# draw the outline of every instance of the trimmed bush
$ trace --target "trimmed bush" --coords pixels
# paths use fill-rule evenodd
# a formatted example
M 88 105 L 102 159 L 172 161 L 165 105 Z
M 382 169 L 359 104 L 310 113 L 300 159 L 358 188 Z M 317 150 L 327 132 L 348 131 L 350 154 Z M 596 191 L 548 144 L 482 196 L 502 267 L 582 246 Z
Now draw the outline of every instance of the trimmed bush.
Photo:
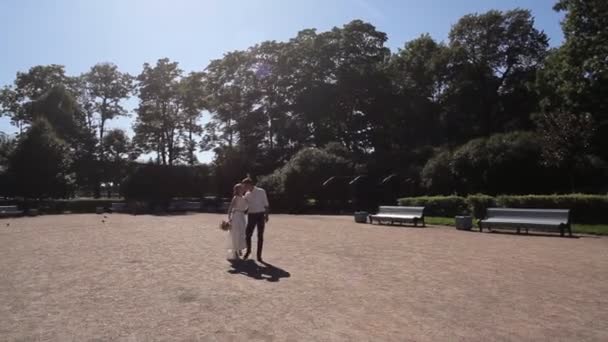
M 530 208 L 563 209 L 571 209 L 571 221 L 579 223 L 608 223 L 608 195 L 574 194 L 568 194 L 566 195 L 534 195 L 512 196 L 497 196 L 497 204 L 501 207 Z
M 30 209 L 37 209 L 44 214 L 61 214 L 65 212 L 78 213 L 96 213 L 96 207 L 110 208 L 111 204 L 112 203 L 124 201 L 118 198 L 112 199 L 77 198 L 64 200 L 63 199 L 37 200 L 30 200 L 24 201 L 23 199 L 1 200 L 0 205 L 16 205 L 21 209 L 27 210 Z
M 146 164 L 138 166 L 125 180 L 122 184 L 121 191 L 125 198 L 129 200 L 142 200 L 149 201 L 159 204 L 167 204 L 170 199 L 175 197 L 186 198 L 200 198 L 209 189 L 209 169 L 206 165 L 192 166 L 187 166 L 183 165 L 173 166 Z
M 286 209 L 290 212 L 295 213 L 301 212 L 309 208 L 307 199 L 313 198 L 318 199 L 323 198 L 323 182 L 333 175 L 347 175 L 351 173 L 351 163 L 346 159 L 338 155 L 331 153 L 324 149 L 314 148 L 304 148 L 296 153 L 282 168 L 276 170 L 271 174 L 260 178 L 258 184 L 266 190 L 273 201 L 280 200 L 284 203 L 271 204 L 273 210 L 278 206 Z M 331 150 L 336 150 L 336 146 L 331 146 Z
M 428 194 L 469 194 L 480 192 L 495 194 L 545 193 L 549 191 L 564 190 L 564 182 L 565 176 L 557 170 L 543 166 L 540 162 L 541 158 L 541 150 L 538 138 L 533 132 L 512 132 L 492 135 L 491 137 L 474 139 L 458 147 L 451 152 L 446 150 L 438 150 L 435 156 L 429 159 L 421 173 L 421 181 Z
M 481 218 L 485 216 L 486 209 L 490 207 L 495 207 L 497 206 L 495 198 L 491 196 L 483 194 L 477 194 L 473 195 L 469 195 L 466 199 L 467 204 L 469 209 L 473 216 L 477 218 Z
M 10 156 L 5 181 L 7 188 L 2 189 L 2 195 L 7 195 L 31 198 L 68 198 L 73 186 L 73 176 L 70 172 L 71 154 L 68 143 L 60 139 L 48 121 L 41 119 L 37 119 L 19 141 L 14 151 Z
M 42 201 L 36 206 L 45 213 L 57 213 L 59 214 L 67 211 L 73 213 L 95 213 L 97 207 L 109 208 L 112 203 L 123 201 L 120 199 L 74 199 L 72 200 L 56 200 Z
M 452 154 L 448 151 L 441 151 L 427 161 L 421 172 L 421 182 L 423 187 L 432 194 L 450 193 L 455 190 L 454 185 L 456 182 L 451 168 Z
M 404 206 L 425 206 L 425 216 L 432 216 L 451 217 L 469 213 L 469 209 L 467 203 L 466 198 L 458 196 L 424 196 L 418 197 L 402 198 L 398 200 L 399 205 Z

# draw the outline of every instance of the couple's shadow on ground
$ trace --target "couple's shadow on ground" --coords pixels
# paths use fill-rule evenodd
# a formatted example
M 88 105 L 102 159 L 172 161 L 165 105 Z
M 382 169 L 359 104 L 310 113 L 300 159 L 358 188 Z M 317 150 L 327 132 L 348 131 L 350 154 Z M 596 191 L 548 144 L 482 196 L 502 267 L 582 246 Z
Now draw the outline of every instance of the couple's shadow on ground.
M 259 280 L 266 280 L 270 282 L 278 282 L 282 278 L 290 278 L 290 273 L 280 268 L 265 262 L 261 262 L 259 264 L 252 260 L 230 260 L 232 268 L 228 272 L 232 274 L 241 274 Z

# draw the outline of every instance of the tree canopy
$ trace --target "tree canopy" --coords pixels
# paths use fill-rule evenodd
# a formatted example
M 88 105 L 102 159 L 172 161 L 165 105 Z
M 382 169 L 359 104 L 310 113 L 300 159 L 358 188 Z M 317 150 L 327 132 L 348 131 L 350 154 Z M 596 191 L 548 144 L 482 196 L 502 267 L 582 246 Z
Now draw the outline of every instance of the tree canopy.
M 0 89 L 0 114 L 8 117 L 21 133 L 13 139 L 3 139 L 1 162 L 4 169 L 10 164 L 8 154 L 32 148 L 36 136 L 69 155 L 65 172 L 65 177 L 74 174 L 78 189 L 98 190 L 102 182 L 120 183 L 129 173 L 129 163 L 139 156 L 166 167 L 199 164 L 197 152 L 213 150 L 216 156 L 204 173 L 215 180 L 206 188 L 227 195 L 232 184 L 248 174 L 261 178 L 277 191 L 302 193 L 292 199 L 300 204 L 308 197 L 318 196 L 319 183 L 332 176 L 364 174 L 381 179 L 405 179 L 408 183 L 404 194 L 486 192 L 491 193 L 558 192 L 573 190 L 607 191 L 605 178 L 584 176 L 605 173 L 608 149 L 608 6 L 605 0 L 558 0 L 553 9 L 564 13 L 563 28 L 565 40 L 561 46 L 550 49 L 547 35 L 537 27 L 529 9 L 496 10 L 465 15 L 453 25 L 445 42 L 424 34 L 402 44 L 396 52 L 387 47 L 388 36 L 373 25 L 358 19 L 323 32 L 313 28 L 302 30 L 286 41 L 265 41 L 211 61 L 205 69 L 185 72 L 178 63 L 167 58 L 144 64 L 138 76 L 131 76 L 112 63 L 98 63 L 82 75 L 69 76 L 62 65 L 37 66 L 17 74 L 14 82 Z M 109 130 L 111 120 L 124 115 L 133 115 L 133 137 L 123 130 Z M 129 113 L 129 97 L 136 97 L 137 107 Z M 556 177 L 539 177 L 545 172 Z

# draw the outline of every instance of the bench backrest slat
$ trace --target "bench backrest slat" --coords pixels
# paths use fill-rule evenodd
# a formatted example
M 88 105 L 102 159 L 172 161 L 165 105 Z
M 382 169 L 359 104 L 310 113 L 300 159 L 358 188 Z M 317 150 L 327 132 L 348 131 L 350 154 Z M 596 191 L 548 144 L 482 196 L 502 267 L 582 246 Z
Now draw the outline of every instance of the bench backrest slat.
M 396 206 L 380 206 L 379 209 L 378 213 L 381 214 L 394 214 L 403 215 L 422 216 L 424 211 L 424 207 L 416 207 Z
M 0 206 L 0 211 L 18 211 L 18 207 L 16 206 Z
M 487 208 L 487 218 L 503 218 L 507 219 L 511 218 L 524 219 L 529 219 L 553 221 L 564 223 L 569 223 L 569 209 L 530 209 L 508 208 Z
M 200 208 L 201 204 L 200 202 L 188 201 L 179 200 L 177 201 L 171 201 L 169 205 L 170 208 L 185 209 L 196 208 Z

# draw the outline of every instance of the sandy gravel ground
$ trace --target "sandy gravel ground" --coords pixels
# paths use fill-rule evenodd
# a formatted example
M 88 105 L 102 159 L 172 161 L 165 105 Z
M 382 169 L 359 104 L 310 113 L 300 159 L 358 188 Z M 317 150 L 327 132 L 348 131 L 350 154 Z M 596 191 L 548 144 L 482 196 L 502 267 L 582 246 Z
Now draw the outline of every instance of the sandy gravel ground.
M 11 341 L 608 341 L 608 238 L 583 237 L 577 239 L 466 232 L 445 228 L 403 228 L 355 224 L 350 217 L 292 216 L 274 215 L 267 229 L 265 257 L 268 266 L 251 262 L 233 266 L 225 260 L 226 234 L 216 228 L 221 216 L 208 214 L 161 217 L 112 214 L 103 223 L 100 215 L 68 215 L 0 220 L 0 341 Z

